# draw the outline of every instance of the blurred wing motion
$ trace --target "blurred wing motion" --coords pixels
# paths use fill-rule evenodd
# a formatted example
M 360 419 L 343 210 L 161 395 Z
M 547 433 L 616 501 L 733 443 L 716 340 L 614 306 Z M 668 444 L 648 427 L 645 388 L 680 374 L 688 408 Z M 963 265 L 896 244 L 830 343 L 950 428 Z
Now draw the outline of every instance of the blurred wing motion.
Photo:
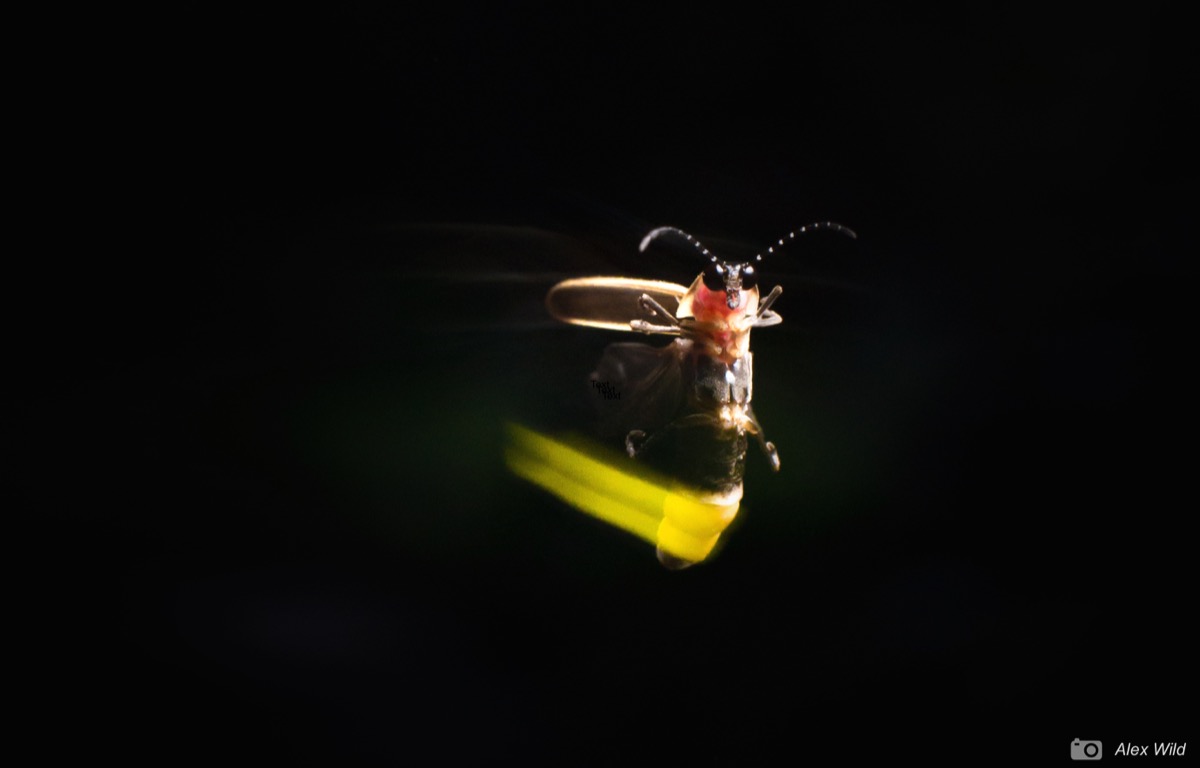
M 588 277 L 566 280 L 555 285 L 546 298 L 547 309 L 557 320 L 572 324 L 611 330 L 631 331 L 630 321 L 644 315 L 638 304 L 641 296 L 648 295 L 673 315 L 677 310 L 680 300 L 689 291 L 686 287 L 668 282 L 620 277 Z
M 659 559 L 666 564 L 678 567 L 701 561 L 711 553 L 721 534 L 736 516 L 741 496 L 741 484 L 732 494 L 707 494 L 673 485 L 618 457 L 609 457 L 600 449 L 582 444 L 571 445 L 516 425 L 509 425 L 509 441 L 505 456 L 509 468 L 517 475 L 539 486 L 579 509 L 612 525 L 634 534 L 658 547 Z

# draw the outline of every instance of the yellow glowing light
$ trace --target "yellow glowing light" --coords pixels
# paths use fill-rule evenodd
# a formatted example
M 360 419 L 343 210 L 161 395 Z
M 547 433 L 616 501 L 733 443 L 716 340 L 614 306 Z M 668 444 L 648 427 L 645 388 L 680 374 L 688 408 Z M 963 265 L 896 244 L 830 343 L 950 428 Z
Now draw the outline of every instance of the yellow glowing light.
M 606 455 L 601 449 L 579 443 L 572 445 L 515 425 L 509 425 L 510 440 L 506 452 L 507 465 L 517 475 L 541 487 L 584 512 L 646 540 L 674 557 L 687 562 L 699 562 L 710 554 L 721 534 L 737 515 L 741 493 L 740 487 L 726 496 L 708 495 L 670 483 L 619 457 Z

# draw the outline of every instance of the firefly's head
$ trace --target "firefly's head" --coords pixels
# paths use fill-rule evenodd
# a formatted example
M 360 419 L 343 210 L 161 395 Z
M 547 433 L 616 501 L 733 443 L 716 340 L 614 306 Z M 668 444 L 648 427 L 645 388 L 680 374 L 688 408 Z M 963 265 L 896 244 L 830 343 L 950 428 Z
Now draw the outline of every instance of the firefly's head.
M 730 310 L 738 309 L 743 303 L 742 292 L 753 289 L 757 286 L 758 278 L 754 265 L 750 263 L 722 262 L 714 258 L 705 268 L 702 277 L 704 286 L 709 290 L 715 292 L 724 291 L 727 305 Z

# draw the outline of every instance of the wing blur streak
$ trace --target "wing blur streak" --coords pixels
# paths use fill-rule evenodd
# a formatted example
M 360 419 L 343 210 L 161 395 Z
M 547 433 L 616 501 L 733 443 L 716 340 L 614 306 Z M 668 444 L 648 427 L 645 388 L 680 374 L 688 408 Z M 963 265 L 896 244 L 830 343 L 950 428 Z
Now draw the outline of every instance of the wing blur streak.
M 631 331 L 630 320 L 644 316 L 637 301 L 645 293 L 674 315 L 681 299 L 687 292 L 687 288 L 677 284 L 661 281 L 616 277 L 588 277 L 566 280 L 554 286 L 546 297 L 547 310 L 558 320 L 571 324 L 612 330 Z

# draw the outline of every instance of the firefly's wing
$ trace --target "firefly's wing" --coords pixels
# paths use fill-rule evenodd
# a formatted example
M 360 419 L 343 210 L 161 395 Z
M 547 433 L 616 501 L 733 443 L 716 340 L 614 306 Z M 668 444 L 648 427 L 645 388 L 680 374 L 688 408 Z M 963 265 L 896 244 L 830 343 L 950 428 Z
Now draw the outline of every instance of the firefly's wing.
M 648 319 L 638 302 L 646 294 L 674 317 L 680 301 L 688 289 L 681 285 L 660 281 L 618 277 L 587 277 L 565 280 L 555 285 L 547 295 L 546 305 L 551 315 L 562 322 L 611 330 L 628 331 L 633 330 L 630 324 L 634 319 Z
M 655 432 L 676 418 L 684 404 L 685 394 L 682 365 L 684 348 L 675 342 L 661 347 L 633 342 L 609 344 L 590 379 L 593 387 L 610 392 L 609 398 L 592 395 L 599 410 L 601 435 L 623 439 L 632 429 L 650 433 Z

